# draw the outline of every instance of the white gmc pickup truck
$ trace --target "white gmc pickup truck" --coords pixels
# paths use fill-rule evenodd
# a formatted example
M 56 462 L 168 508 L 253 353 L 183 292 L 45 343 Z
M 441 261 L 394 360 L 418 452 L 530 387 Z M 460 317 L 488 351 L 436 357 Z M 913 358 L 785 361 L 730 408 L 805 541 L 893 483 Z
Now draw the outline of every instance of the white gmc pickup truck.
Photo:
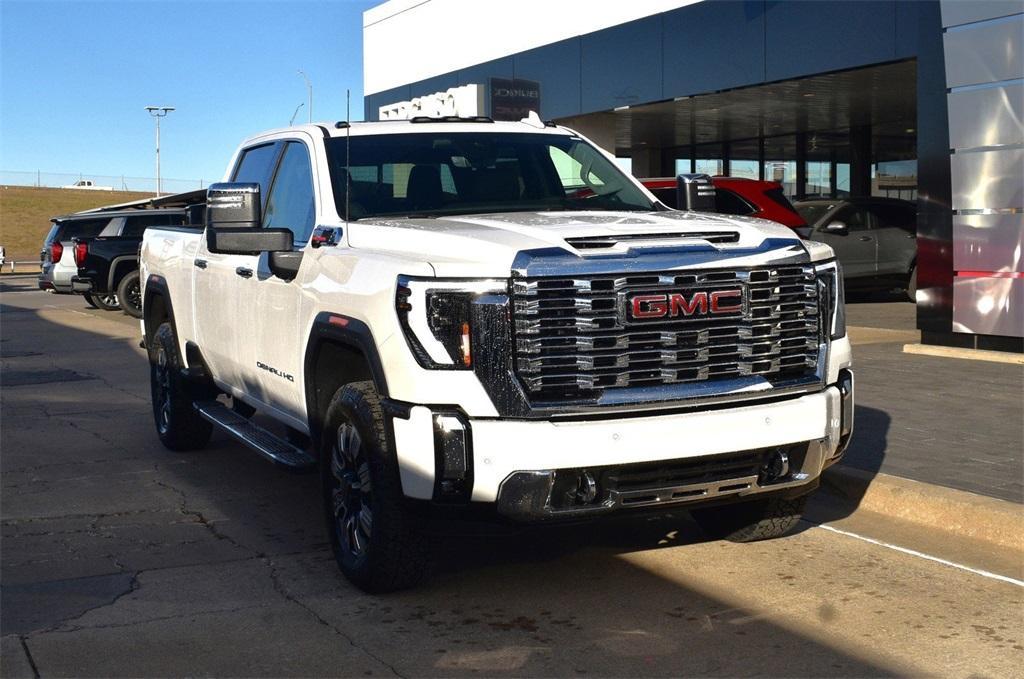
M 285 467 L 318 469 L 333 552 L 344 575 L 367 592 L 413 586 L 422 575 L 428 552 L 424 517 L 468 513 L 524 523 L 590 518 L 630 512 L 687 508 L 707 534 L 743 542 L 781 535 L 793 527 L 824 469 L 842 456 L 853 426 L 853 375 L 844 319 L 842 281 L 832 251 L 769 221 L 667 209 L 585 137 L 532 117 L 517 124 L 454 118 L 294 127 L 262 134 L 242 142 L 224 179 L 207 193 L 205 227 L 149 228 L 142 244 L 143 330 L 151 363 L 153 409 L 159 438 L 172 451 L 201 448 L 215 425 Z

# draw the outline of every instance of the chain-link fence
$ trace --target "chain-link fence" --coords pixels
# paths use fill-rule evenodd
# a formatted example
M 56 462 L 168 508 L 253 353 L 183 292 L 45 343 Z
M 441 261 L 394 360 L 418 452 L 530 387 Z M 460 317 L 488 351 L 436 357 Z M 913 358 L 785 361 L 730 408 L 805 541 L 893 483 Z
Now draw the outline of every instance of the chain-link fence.
M 156 193 L 157 189 L 157 179 L 150 177 L 142 177 L 97 175 L 82 173 L 59 173 L 0 170 L 0 184 L 5 185 L 59 188 L 79 188 L 85 190 L 132 191 Z M 160 181 L 161 193 L 166 194 L 179 193 L 206 188 L 210 181 L 205 179 L 179 179 L 162 177 Z

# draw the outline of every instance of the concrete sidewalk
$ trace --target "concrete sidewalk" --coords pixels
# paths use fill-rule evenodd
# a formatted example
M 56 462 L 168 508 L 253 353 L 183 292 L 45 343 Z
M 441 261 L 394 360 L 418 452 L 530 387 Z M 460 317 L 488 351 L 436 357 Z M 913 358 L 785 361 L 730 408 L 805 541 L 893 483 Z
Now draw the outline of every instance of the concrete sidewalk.
M 881 302 L 854 298 L 848 303 L 848 325 L 853 344 L 857 407 L 854 438 L 842 464 L 871 473 L 882 473 L 1020 503 L 1024 502 L 1024 366 L 903 353 L 903 344 L 918 341 L 913 304 L 896 299 Z

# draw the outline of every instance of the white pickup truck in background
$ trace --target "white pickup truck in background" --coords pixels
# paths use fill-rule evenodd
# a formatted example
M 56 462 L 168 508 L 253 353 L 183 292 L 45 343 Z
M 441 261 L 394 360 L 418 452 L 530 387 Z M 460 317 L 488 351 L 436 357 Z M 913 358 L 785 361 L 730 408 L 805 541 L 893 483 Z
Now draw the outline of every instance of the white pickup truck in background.
M 142 244 L 143 328 L 152 366 L 153 409 L 159 437 L 172 450 L 201 448 L 216 425 L 282 466 L 318 470 L 331 543 L 340 568 L 358 587 L 377 592 L 412 586 L 422 576 L 430 545 L 422 524 L 436 508 L 521 522 L 541 522 L 687 507 L 707 534 L 743 541 L 774 537 L 792 529 L 824 469 L 842 456 L 853 427 L 853 378 L 839 273 L 831 250 L 768 221 L 668 209 L 585 138 L 566 128 L 540 123 L 445 118 L 390 122 L 302 126 L 264 133 L 242 142 L 223 182 L 208 190 L 205 227 L 150 228 Z M 699 177 L 680 191 L 700 189 Z

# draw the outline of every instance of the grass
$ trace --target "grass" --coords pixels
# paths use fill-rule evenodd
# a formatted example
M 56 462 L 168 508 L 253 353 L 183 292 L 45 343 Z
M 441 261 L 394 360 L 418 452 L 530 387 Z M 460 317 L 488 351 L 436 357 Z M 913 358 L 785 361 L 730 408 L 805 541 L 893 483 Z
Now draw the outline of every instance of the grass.
M 114 191 L 99 191 L 11 186 L 0 186 L 0 243 L 5 249 L 7 260 L 37 260 L 45 236 L 51 227 L 50 218 L 97 207 L 153 197 L 153 193 Z

